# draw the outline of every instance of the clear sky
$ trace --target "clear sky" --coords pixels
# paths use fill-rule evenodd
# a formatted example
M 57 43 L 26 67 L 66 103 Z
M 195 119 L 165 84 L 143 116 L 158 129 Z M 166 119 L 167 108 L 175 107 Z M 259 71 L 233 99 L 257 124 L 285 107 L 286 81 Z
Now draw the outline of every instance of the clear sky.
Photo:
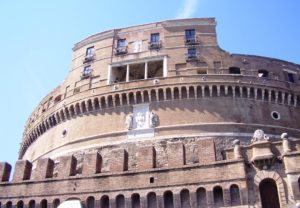
M 149 1 L 143 0 L 53 0 L 49 1 L 33 0 L 20 1 L 14 0 L 0 1 L 0 93 L 1 97 L 0 108 L 0 161 L 7 161 L 13 165 L 16 161 L 25 123 L 28 117 L 44 96 L 61 83 L 70 69 L 72 53 L 72 48 L 75 43 L 88 36 L 104 30 L 129 26 L 170 19 L 196 17 L 215 17 L 217 21 L 217 32 L 219 45 L 225 50 L 234 53 L 250 54 L 277 58 L 300 64 L 300 0 L 153 0 Z

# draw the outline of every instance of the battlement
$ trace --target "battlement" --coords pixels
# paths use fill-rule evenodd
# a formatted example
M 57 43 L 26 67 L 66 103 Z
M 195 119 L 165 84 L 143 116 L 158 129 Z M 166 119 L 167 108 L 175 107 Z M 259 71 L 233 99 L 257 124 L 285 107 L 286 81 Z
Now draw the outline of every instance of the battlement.
M 95 176 L 103 173 L 102 168 L 102 156 L 97 152 L 93 153 L 85 153 L 83 160 L 83 165 L 80 169 L 77 164 L 77 160 L 75 156 L 63 156 L 54 161 L 53 159 L 47 158 L 38 159 L 34 168 L 32 163 L 27 160 L 18 160 L 16 163 L 12 183 L 27 181 L 31 181 L 68 178 L 74 176 Z M 176 141 L 167 143 L 166 150 L 167 168 L 178 168 L 183 167 L 186 163 L 186 157 L 185 146 L 182 141 Z M 156 168 L 156 151 L 154 146 L 140 146 L 137 151 L 137 164 L 134 171 L 147 171 Z M 123 148 L 118 148 L 110 150 L 109 163 L 109 170 L 104 172 L 106 175 L 128 171 L 128 152 Z M 197 140 L 198 152 L 193 153 L 198 157 L 199 164 L 208 164 L 216 161 L 214 142 L 213 139 Z M 0 163 L 0 182 L 8 182 L 11 170 L 11 165 L 7 163 Z

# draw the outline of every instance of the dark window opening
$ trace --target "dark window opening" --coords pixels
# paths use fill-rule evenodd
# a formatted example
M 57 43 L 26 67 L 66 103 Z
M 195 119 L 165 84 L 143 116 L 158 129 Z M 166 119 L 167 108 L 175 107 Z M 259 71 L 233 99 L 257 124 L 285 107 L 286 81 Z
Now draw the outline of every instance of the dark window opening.
M 55 97 L 54 102 L 55 103 L 59 102 L 60 100 L 61 102 L 62 96 L 63 95 L 59 95 Z
M 134 194 L 131 196 L 132 208 L 140 208 L 140 195 L 138 194 Z
M 156 194 L 153 192 L 152 192 L 148 194 L 147 197 L 147 204 L 148 206 L 146 207 L 151 208 L 157 208 L 157 203 Z
M 148 62 L 148 73 L 147 77 L 149 78 L 152 78 L 163 77 L 163 61 L 151 61 L 153 62 Z
M 127 79 L 126 80 L 127 72 L 127 65 L 121 66 L 112 67 L 110 79 L 110 83 L 114 83 L 130 81 L 146 79 L 151 78 L 163 77 L 163 61 L 161 60 L 159 61 L 149 61 L 147 67 L 146 67 L 145 63 L 141 63 L 133 64 L 129 65 L 129 71 Z
M 82 78 L 86 78 L 90 76 L 92 72 L 92 70 L 91 65 L 87 65 L 89 66 L 85 66 L 83 71 L 82 74 Z
M 237 206 L 241 204 L 240 199 L 240 195 L 239 188 L 238 186 L 234 184 L 234 186 L 233 184 L 230 188 L 231 204 L 233 206 Z
M 187 29 L 189 30 L 185 30 L 185 43 L 188 44 L 195 44 L 196 42 L 196 34 L 195 29 Z
M 48 204 L 47 200 L 45 199 L 43 199 L 40 203 L 40 208 L 47 208 Z
M 198 69 L 197 72 L 197 74 L 207 74 L 207 70 L 205 69 Z
M 197 57 L 197 52 L 196 48 L 188 48 L 187 59 L 189 60 L 198 58 Z
M 264 77 L 265 78 L 269 76 L 269 72 L 267 70 L 261 69 L 259 70 L 258 71 L 258 77 Z
M 229 74 L 241 74 L 241 72 L 240 68 L 236 67 L 230 67 L 229 70 Z
M 164 207 L 167 208 L 174 208 L 173 195 L 174 194 L 170 191 L 168 191 L 164 193 Z
M 86 49 L 86 57 L 90 57 L 94 55 L 94 47 L 90 47 Z
M 160 41 L 160 37 L 159 33 L 154 33 L 152 34 L 151 35 L 151 43 L 155 43 Z
M 221 187 L 219 186 L 218 186 L 213 189 L 214 203 L 215 207 L 220 207 L 224 206 L 223 193 L 223 191 Z
M 150 183 L 154 183 L 154 177 L 150 177 Z
M 122 195 L 118 195 L 116 198 L 116 208 L 125 208 L 125 197 Z
M 300 193 L 300 176 L 298 180 L 298 185 L 299 191 Z
M 198 207 L 205 207 L 207 206 L 206 191 L 204 188 L 201 188 L 197 189 L 196 196 L 197 194 L 197 203 Z
M 31 208 L 35 208 L 36 206 L 36 204 L 34 200 L 32 200 L 29 202 L 29 206 L 27 207 Z
M 127 39 L 118 39 L 117 44 L 117 48 L 115 49 L 115 53 L 116 55 L 123 54 L 127 53 L 126 40 Z
M 293 83 L 295 83 L 294 74 L 293 73 L 289 73 L 288 71 L 287 75 L 288 79 L 288 82 Z
M 86 54 L 84 59 L 83 62 L 84 63 L 91 61 L 94 59 L 94 46 L 90 47 L 86 49 Z
M 20 201 L 18 202 L 16 207 L 19 208 L 23 208 L 24 206 L 24 205 L 23 201 Z
M 145 74 L 144 70 L 145 68 L 145 64 L 143 63 L 139 63 L 141 64 L 134 64 L 130 65 L 129 76 L 129 81 L 138 80 L 146 79 L 145 78 Z
M 161 48 L 160 34 L 158 33 L 155 33 L 151 34 L 150 40 L 149 47 L 150 51 L 152 49 L 157 49 Z
M 105 195 L 101 197 L 100 204 L 101 204 L 101 208 L 109 208 L 109 197 L 106 195 Z
M 95 204 L 95 200 L 94 197 L 90 196 L 92 197 L 88 197 L 86 201 L 86 207 L 89 208 L 94 208 Z

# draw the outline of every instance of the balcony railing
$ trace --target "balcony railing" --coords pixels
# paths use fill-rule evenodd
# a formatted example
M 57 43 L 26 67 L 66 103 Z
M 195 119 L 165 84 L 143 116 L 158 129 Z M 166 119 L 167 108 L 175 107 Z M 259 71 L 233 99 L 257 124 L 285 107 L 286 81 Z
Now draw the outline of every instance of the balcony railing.
M 197 61 L 198 59 L 198 54 L 197 53 L 193 54 L 190 54 L 189 53 L 185 54 L 186 56 L 186 61 Z
M 83 72 L 81 75 L 81 79 L 86 79 L 92 76 L 92 72 Z
M 149 42 L 149 50 L 159 50 L 162 46 L 162 42 L 160 41 L 156 41 L 154 42 Z
M 125 47 L 116 47 L 114 51 L 115 55 L 122 55 L 127 53 L 127 46 L 123 46 Z
M 198 43 L 196 36 L 194 37 L 185 37 L 185 44 L 188 45 L 197 45 Z
M 83 60 L 83 63 L 86 63 L 94 60 L 95 57 L 94 54 L 89 54 L 88 56 L 87 54 Z

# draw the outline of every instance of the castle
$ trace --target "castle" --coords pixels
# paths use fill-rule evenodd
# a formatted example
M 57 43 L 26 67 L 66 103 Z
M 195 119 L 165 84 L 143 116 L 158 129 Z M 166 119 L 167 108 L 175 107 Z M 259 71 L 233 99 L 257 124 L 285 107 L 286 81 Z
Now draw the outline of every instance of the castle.
M 14 173 L 10 182 L 11 164 L 0 162 L 0 207 L 34 208 L 63 207 L 112 208 L 147 208 L 254 207 L 272 208 L 283 207 L 293 207 L 300 202 L 300 79 L 300 65 L 276 59 L 249 55 L 230 54 L 218 46 L 216 35 L 216 23 L 214 18 L 197 18 L 193 19 L 171 20 L 106 31 L 90 36 L 74 45 L 71 70 L 63 83 L 46 96 L 32 113 L 27 121 L 19 153 L 19 159 L 15 165 Z

